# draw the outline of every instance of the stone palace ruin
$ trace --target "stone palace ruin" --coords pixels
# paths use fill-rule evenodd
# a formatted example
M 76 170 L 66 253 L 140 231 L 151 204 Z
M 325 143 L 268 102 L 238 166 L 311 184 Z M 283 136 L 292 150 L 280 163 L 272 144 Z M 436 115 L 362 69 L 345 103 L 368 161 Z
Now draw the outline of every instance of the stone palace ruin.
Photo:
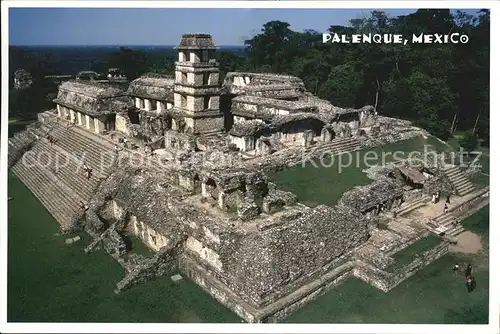
M 248 322 L 276 322 L 348 277 L 354 276 L 386 292 L 421 268 L 446 253 L 455 235 L 463 230 L 458 221 L 488 203 L 489 189 L 476 189 L 467 178 L 469 171 L 452 165 L 421 162 L 419 166 L 404 160 L 367 170 L 373 183 L 347 191 L 336 204 L 310 207 L 298 201 L 296 195 L 279 188 L 268 179 L 267 173 L 302 163 L 304 156 L 316 157 L 325 152 L 339 154 L 424 135 L 425 131 L 405 121 L 378 115 L 372 106 L 355 109 L 340 108 L 307 92 L 301 79 L 289 75 L 232 72 L 220 81 L 213 37 L 205 34 L 182 35 L 174 76 L 147 74 L 131 82 L 126 89 L 103 83 L 78 80 L 62 81 L 55 102 L 58 108 L 41 113 L 37 122 L 9 139 L 9 165 L 14 173 L 32 191 L 68 234 L 85 230 L 95 239 L 84 251 L 103 248 L 124 267 L 124 279 L 116 284 L 116 293 L 153 277 L 179 271 Z M 452 194 L 456 199 L 448 214 L 425 220 L 411 218 L 411 212 L 426 204 L 436 191 Z M 403 267 L 393 269 L 393 254 L 432 234 L 443 239 L 434 247 Z M 136 236 L 156 254 L 149 258 L 130 252 L 125 236 Z

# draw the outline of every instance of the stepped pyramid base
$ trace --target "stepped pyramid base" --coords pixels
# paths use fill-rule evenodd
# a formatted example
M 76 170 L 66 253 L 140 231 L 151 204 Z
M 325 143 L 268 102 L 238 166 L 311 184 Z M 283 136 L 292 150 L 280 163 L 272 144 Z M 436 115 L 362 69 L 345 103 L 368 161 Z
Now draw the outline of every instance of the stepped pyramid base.
M 113 164 L 116 158 L 116 153 L 110 149 L 110 143 L 103 144 L 99 138 L 91 134 L 82 134 L 79 129 L 66 128 L 61 124 L 41 122 L 39 129 L 44 129 L 48 132 L 34 141 L 29 149 L 15 164 L 12 168 L 13 174 L 20 179 L 41 202 L 61 226 L 62 230 L 68 230 L 81 213 L 81 203 L 88 203 L 102 180 L 108 177 L 112 171 Z M 93 172 L 89 180 L 83 169 L 83 165 L 89 166 Z M 57 140 L 54 144 L 44 138 L 48 134 Z

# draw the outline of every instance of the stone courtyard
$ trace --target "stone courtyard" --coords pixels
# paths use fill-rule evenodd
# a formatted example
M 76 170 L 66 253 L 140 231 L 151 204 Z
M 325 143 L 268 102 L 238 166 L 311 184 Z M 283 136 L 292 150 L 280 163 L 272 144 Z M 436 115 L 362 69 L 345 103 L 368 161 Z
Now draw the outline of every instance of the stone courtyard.
M 301 78 L 278 74 L 233 72 L 220 79 L 215 54 L 216 46 L 210 34 L 186 34 L 181 37 L 174 76 L 147 74 L 131 82 L 126 90 L 108 84 L 76 80 L 62 81 L 54 109 L 39 114 L 39 121 L 9 140 L 9 166 L 56 219 L 65 233 L 84 230 L 95 239 L 84 251 L 103 248 L 124 267 L 124 279 L 116 284 L 116 293 L 146 280 L 179 270 L 247 322 L 276 322 L 347 277 L 354 276 L 387 292 L 421 268 L 445 254 L 459 243 L 464 230 L 460 221 L 489 203 L 489 188 L 476 189 L 470 181 L 471 169 L 425 159 L 421 161 L 403 160 L 366 170 L 371 183 L 348 190 L 335 205 L 308 206 L 298 201 L 297 196 L 278 187 L 268 179 L 266 172 L 288 168 L 325 153 L 342 154 L 428 134 L 407 121 L 382 116 L 371 106 L 354 109 L 340 108 L 307 92 Z M 395 265 L 394 254 L 429 237 L 440 237 L 439 242 L 407 263 Z M 124 236 L 136 236 L 156 254 L 150 258 L 131 253 Z M 445 195 L 451 196 L 448 212 L 442 213 Z M 429 203 L 436 192 L 441 192 L 440 202 Z

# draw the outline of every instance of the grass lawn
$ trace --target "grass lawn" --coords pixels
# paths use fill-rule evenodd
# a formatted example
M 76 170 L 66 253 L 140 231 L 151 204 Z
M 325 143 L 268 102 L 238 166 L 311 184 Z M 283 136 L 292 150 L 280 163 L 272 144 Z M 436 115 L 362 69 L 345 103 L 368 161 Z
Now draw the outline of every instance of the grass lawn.
M 131 244 L 131 249 L 130 251 L 140 255 L 142 255 L 146 257 L 152 257 L 155 253 L 143 243 L 138 237 L 134 236 L 127 236 L 125 237 Z
M 374 181 L 367 177 L 363 170 L 375 165 L 381 164 L 408 157 L 409 152 L 423 152 L 426 146 L 433 146 L 426 149 L 430 150 L 444 145 L 433 137 L 429 137 L 427 140 L 420 136 L 410 139 L 363 150 L 334 157 L 335 159 L 325 158 L 322 165 L 317 159 L 314 163 L 299 164 L 291 168 L 269 174 L 270 180 L 278 185 L 278 187 L 291 192 L 298 196 L 299 201 L 307 205 L 314 206 L 319 204 L 334 205 L 341 198 L 342 194 L 356 186 L 366 185 Z M 415 158 L 419 155 L 411 155 Z
M 488 241 L 489 233 L 489 206 L 487 206 L 480 210 L 475 214 L 462 221 L 462 224 L 464 227 L 466 229 L 481 236 L 483 243 Z
M 471 255 L 451 253 L 446 255 L 419 271 L 413 276 L 387 293 L 381 291 L 355 278 L 349 279 L 336 288 L 321 296 L 285 319 L 289 323 L 377 323 L 440 324 L 488 324 L 488 291 L 489 281 L 488 258 L 488 243 L 489 209 L 487 206 L 463 222 L 464 226 L 481 236 L 484 250 L 479 253 Z M 472 263 L 477 285 L 476 289 L 469 294 L 466 289 L 464 277 L 460 274 L 453 274 L 451 269 L 455 263 L 459 263 L 463 269 L 467 263 Z

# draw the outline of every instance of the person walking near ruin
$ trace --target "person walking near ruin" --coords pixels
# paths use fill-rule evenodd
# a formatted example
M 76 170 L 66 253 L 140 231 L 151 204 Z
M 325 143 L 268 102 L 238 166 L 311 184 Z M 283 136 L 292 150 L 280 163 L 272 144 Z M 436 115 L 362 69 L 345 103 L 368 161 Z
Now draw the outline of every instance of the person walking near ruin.
M 448 212 L 448 205 L 445 203 L 443 211 L 446 215 Z
M 476 283 L 475 278 L 471 276 L 472 277 L 467 278 L 466 283 L 467 290 L 469 293 L 473 291 L 475 289 Z
M 465 277 L 467 278 L 471 277 L 472 273 L 472 265 L 469 263 L 466 268 L 465 271 Z
M 88 180 L 90 180 L 92 176 L 92 169 L 89 168 L 87 171 L 87 174 L 86 175 Z
M 436 202 L 436 196 L 435 192 L 432 196 L 432 203 L 435 204 Z
M 450 194 L 447 194 L 446 200 L 446 204 L 447 202 L 449 205 L 450 201 Z
M 440 201 L 440 198 L 441 192 L 439 189 L 436 195 L 436 203 Z
M 84 201 L 80 201 L 79 203 L 80 205 L 80 209 L 84 211 L 87 211 L 89 209 L 88 205 L 83 202 Z

